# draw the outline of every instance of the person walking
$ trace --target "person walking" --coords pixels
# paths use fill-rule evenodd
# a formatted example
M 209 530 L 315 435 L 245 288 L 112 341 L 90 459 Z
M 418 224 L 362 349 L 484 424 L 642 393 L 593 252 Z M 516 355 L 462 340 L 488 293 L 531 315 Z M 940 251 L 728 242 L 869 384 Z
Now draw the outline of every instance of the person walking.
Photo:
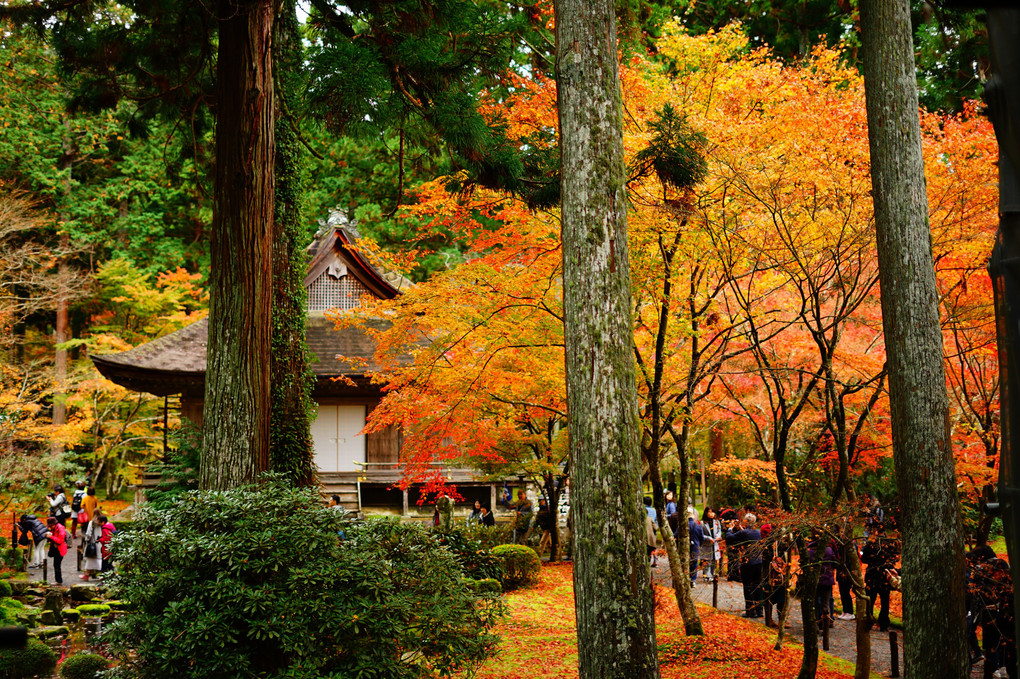
M 49 540 L 50 544 L 48 554 L 53 560 L 54 581 L 58 584 L 63 584 L 62 573 L 62 561 L 68 550 L 67 540 L 68 538 L 68 532 L 58 521 L 54 516 L 47 519 L 47 531 L 46 536 Z
M 83 528 L 84 550 L 82 568 L 84 572 L 79 577 L 83 580 L 88 580 L 96 575 L 102 568 L 101 542 L 102 528 L 106 517 L 98 512 Z
M 97 499 L 95 488 L 87 486 L 86 493 L 82 500 L 82 510 L 90 517 L 94 516 L 98 511 L 98 497 Z
M 689 574 L 692 586 L 696 583 L 701 549 L 704 542 L 704 538 L 701 524 L 696 521 L 696 512 L 690 512 L 688 516 L 689 559 Z

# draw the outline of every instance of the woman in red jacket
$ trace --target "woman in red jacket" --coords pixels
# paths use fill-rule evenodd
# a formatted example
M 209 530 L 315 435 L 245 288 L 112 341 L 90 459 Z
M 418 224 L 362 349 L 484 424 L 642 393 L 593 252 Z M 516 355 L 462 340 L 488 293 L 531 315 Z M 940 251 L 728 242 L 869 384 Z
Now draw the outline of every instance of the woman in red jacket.
M 51 545 L 49 555 L 53 557 L 54 579 L 57 584 L 62 584 L 62 575 L 61 566 L 63 558 L 67 553 L 68 549 L 67 544 L 67 530 L 53 517 L 49 517 L 47 521 L 48 530 L 46 535 L 49 540 Z

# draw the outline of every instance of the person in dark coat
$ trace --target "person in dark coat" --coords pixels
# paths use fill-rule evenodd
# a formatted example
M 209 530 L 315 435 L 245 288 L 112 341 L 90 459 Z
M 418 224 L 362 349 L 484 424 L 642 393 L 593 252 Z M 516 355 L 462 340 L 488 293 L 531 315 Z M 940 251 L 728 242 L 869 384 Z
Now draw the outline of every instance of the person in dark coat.
M 1015 635 L 1013 586 L 1009 564 L 1000 558 L 992 558 L 974 565 L 967 591 L 968 599 L 975 606 L 977 622 L 982 626 L 983 654 L 986 667 L 995 668 L 1005 666 L 1010 679 L 1017 679 L 1017 649 Z M 984 676 L 990 676 L 987 670 Z
M 537 551 L 540 556 L 547 550 L 551 548 L 552 536 L 552 532 L 554 525 L 554 518 L 548 505 L 544 497 L 539 497 L 539 507 L 537 512 L 535 521 L 536 527 L 542 531 L 541 539 Z
M 841 620 L 855 620 L 854 601 L 852 597 L 853 579 L 849 569 L 849 561 L 848 556 L 851 550 L 857 550 L 857 543 L 855 539 L 846 544 L 833 546 L 837 557 L 836 579 L 842 607 L 842 613 L 837 617 Z
M 878 621 L 880 631 L 885 632 L 889 626 L 889 598 L 891 589 L 889 573 L 895 571 L 895 565 L 899 558 L 899 547 L 897 541 L 886 537 L 881 524 L 875 524 L 862 550 L 861 561 L 868 566 L 864 578 L 869 605 L 868 629 L 874 624 L 874 602 L 877 597 L 880 601 L 880 610 Z
M 740 582 L 740 557 L 739 550 L 727 540 L 726 542 L 726 564 L 727 580 L 730 581 Z M 725 508 L 720 510 L 719 517 L 723 524 L 728 530 L 734 522 L 739 522 L 739 517 L 737 512 L 732 509 Z
M 832 616 L 833 588 L 835 584 L 835 569 L 837 562 L 836 554 L 832 546 L 825 543 L 821 537 L 810 542 L 808 546 L 808 562 L 812 563 L 818 560 L 819 566 L 819 575 L 816 594 L 816 613 L 819 623 L 826 616 L 830 618 L 831 624 Z
M 737 548 L 741 562 L 740 575 L 745 603 L 744 618 L 756 618 L 763 617 L 763 603 L 761 593 L 762 565 L 762 556 L 760 547 L 761 535 L 760 531 L 756 528 L 757 518 L 754 514 L 749 512 L 744 515 L 741 528 L 735 525 L 726 533 L 727 547 L 731 545 Z
M 20 517 L 18 524 L 19 528 L 24 535 L 30 535 L 33 546 L 33 554 L 31 567 L 35 568 L 41 567 L 46 555 L 47 550 L 46 545 L 46 537 L 47 529 L 46 525 L 34 515 L 30 514 L 25 514 Z
M 487 505 L 482 505 L 481 510 L 481 524 L 484 526 L 494 526 L 495 522 L 494 517 L 492 513 L 489 509 Z
M 688 516 L 689 544 L 689 572 L 691 579 L 692 585 L 696 582 L 701 549 L 704 538 L 701 524 L 697 522 L 693 516 Z

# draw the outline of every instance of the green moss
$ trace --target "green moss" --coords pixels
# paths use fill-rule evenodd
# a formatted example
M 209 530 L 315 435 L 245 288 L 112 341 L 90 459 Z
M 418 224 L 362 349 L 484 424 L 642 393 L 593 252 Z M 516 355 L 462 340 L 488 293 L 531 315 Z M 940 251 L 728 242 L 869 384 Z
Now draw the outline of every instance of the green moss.
M 56 655 L 51 649 L 39 640 L 30 638 L 24 648 L 11 649 L 7 648 L 0 649 L 0 677 L 7 679 L 18 679 L 37 676 L 37 675 L 48 676 L 56 665 Z
M 104 658 L 98 654 L 86 651 L 71 656 L 65 660 L 60 669 L 60 676 L 64 679 L 94 679 L 99 676 L 99 672 L 103 671 L 109 667 L 109 662 Z
M 85 604 L 78 607 L 77 610 L 82 617 L 99 617 L 110 613 L 112 609 L 110 605 L 106 604 Z
M 111 609 L 116 610 L 129 610 L 132 608 L 132 604 L 130 602 L 122 600 L 109 600 L 105 602 Z

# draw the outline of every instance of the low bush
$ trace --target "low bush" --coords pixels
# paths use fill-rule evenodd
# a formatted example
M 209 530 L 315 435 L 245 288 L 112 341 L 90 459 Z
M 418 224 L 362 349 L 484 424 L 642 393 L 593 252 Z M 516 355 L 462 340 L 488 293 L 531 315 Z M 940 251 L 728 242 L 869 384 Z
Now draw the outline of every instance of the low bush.
M 10 584 L 7 580 L 0 580 L 0 598 L 10 597 L 13 593 L 13 590 Z
M 479 595 L 501 594 L 502 590 L 502 583 L 497 579 L 488 578 L 479 580 L 465 579 L 465 584 L 470 590 Z
M 475 523 L 458 526 L 458 530 L 462 531 L 467 537 L 477 541 L 480 547 L 485 550 L 489 551 L 497 545 L 513 543 L 513 525 L 508 523 L 498 524 L 494 526 L 485 526 Z
M 0 679 L 22 679 L 39 675 L 48 676 L 56 665 L 57 658 L 55 653 L 42 642 L 34 638 L 29 638 L 24 648 L 0 648 Z
M 508 545 L 493 547 L 492 554 L 502 560 L 503 568 L 503 576 L 502 580 L 504 591 L 509 591 L 521 587 L 529 586 L 537 582 L 541 567 L 541 560 L 535 550 L 529 547 L 521 545 Z
M 67 658 L 60 666 L 60 676 L 64 679 L 97 679 L 100 672 L 109 668 L 109 661 L 96 653 L 88 652 L 81 652 Z
M 136 679 L 217 678 L 228 676 L 299 679 L 349 677 L 407 679 L 453 675 L 468 671 L 494 653 L 498 639 L 492 631 L 505 610 L 499 595 L 480 596 L 465 585 L 457 559 L 426 526 L 389 521 L 347 522 L 340 513 L 326 509 L 313 489 L 296 489 L 274 476 L 261 485 L 230 490 L 185 493 L 168 509 L 142 508 L 130 533 L 114 537 L 120 571 L 110 580 L 114 595 L 132 602 L 132 609 L 112 623 L 104 638 L 120 662 L 114 676 Z
M 488 548 L 482 545 L 481 541 L 475 538 L 461 526 L 454 526 L 449 529 L 435 529 L 439 542 L 455 555 L 465 576 L 472 579 L 487 579 L 500 578 L 502 571 L 501 560 L 491 554 Z

